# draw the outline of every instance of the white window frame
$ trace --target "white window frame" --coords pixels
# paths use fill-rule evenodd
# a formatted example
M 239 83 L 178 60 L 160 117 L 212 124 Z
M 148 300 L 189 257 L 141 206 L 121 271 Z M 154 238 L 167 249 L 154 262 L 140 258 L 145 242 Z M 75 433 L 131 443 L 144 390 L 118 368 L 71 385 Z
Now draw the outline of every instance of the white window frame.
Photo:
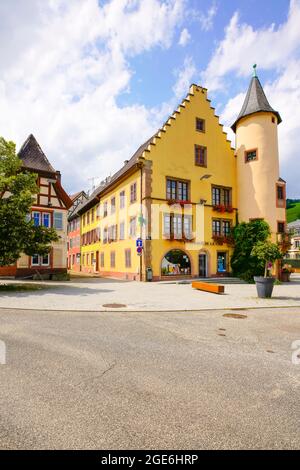
M 50 264 L 50 253 L 46 254 L 48 255 L 44 255 L 48 257 L 48 261 L 49 262 L 45 263 L 43 261 L 44 256 L 40 256 L 40 265 L 43 266 L 49 266 Z

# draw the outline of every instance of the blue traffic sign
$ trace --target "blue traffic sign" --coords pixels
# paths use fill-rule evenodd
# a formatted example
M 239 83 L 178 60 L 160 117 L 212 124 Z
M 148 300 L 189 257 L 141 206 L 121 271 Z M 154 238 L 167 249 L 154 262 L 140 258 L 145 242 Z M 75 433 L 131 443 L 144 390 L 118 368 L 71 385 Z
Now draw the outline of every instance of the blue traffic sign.
M 143 240 L 140 238 L 139 237 L 136 241 L 136 246 L 139 247 L 143 247 Z

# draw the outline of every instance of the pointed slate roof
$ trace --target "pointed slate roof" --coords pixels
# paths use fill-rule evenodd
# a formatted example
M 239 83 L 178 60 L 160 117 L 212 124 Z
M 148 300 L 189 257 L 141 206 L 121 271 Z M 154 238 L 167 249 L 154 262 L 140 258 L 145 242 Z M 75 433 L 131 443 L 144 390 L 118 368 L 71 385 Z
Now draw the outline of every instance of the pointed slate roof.
M 240 113 L 234 124 L 231 127 L 234 132 L 236 132 L 236 127 L 239 121 L 244 117 L 251 115 L 255 113 L 264 112 L 270 112 L 276 115 L 278 119 L 278 123 L 279 125 L 282 121 L 280 114 L 271 107 L 265 94 L 262 86 L 257 76 L 253 76 L 242 108 Z
M 18 154 L 19 157 L 22 161 L 24 169 L 25 168 L 39 172 L 39 171 L 49 173 L 55 173 L 55 170 L 50 163 L 41 148 L 34 136 L 31 133 L 22 146 Z

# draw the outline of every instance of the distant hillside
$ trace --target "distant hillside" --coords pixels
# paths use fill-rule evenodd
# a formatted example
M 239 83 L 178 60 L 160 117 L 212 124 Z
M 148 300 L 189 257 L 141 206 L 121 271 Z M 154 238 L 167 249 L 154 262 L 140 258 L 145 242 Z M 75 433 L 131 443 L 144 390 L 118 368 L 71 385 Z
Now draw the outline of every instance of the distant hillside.
M 287 199 L 287 222 L 289 223 L 294 221 L 300 219 L 300 199 Z

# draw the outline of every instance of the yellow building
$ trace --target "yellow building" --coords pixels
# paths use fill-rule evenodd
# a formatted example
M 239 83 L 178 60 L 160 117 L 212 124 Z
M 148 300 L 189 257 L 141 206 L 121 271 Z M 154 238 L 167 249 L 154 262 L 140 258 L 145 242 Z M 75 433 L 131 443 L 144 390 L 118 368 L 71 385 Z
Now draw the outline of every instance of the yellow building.
M 283 213 L 279 212 L 278 187 L 283 187 L 285 201 L 285 185 L 279 178 L 279 165 L 276 161 L 269 187 L 273 184 L 274 202 L 271 212 L 266 210 L 269 201 L 264 201 L 265 193 L 248 186 L 252 176 L 253 184 L 259 185 L 259 176 L 253 166 L 254 162 L 242 160 L 246 168 L 242 168 L 241 157 L 258 147 L 262 156 L 258 166 L 265 175 L 269 167 L 266 146 L 272 144 L 272 158 L 278 161 L 277 140 L 277 131 L 270 131 L 267 122 L 260 127 L 258 137 L 255 130 L 247 136 L 247 128 L 266 119 L 276 126 L 281 116 L 270 108 L 262 110 L 260 102 L 248 113 L 247 103 L 233 127 L 237 134 L 238 147 L 236 154 L 207 96 L 207 89 L 192 84 L 187 96 L 158 132 L 142 145 L 115 175 L 101 183 L 78 212 L 81 218 L 81 271 L 126 279 L 146 280 L 151 275 L 154 280 L 169 279 L 175 277 L 195 277 L 224 276 L 230 272 L 230 259 L 232 251 L 231 230 L 238 220 L 238 197 L 242 208 L 242 220 L 248 221 L 252 218 L 267 218 L 271 214 L 270 224 L 274 230 L 274 217 L 283 218 Z M 264 93 L 256 77 L 254 85 L 252 80 L 245 103 L 255 100 L 255 93 Z M 247 190 L 250 204 L 258 198 L 257 205 L 247 211 Z M 240 141 L 245 138 L 245 145 Z

